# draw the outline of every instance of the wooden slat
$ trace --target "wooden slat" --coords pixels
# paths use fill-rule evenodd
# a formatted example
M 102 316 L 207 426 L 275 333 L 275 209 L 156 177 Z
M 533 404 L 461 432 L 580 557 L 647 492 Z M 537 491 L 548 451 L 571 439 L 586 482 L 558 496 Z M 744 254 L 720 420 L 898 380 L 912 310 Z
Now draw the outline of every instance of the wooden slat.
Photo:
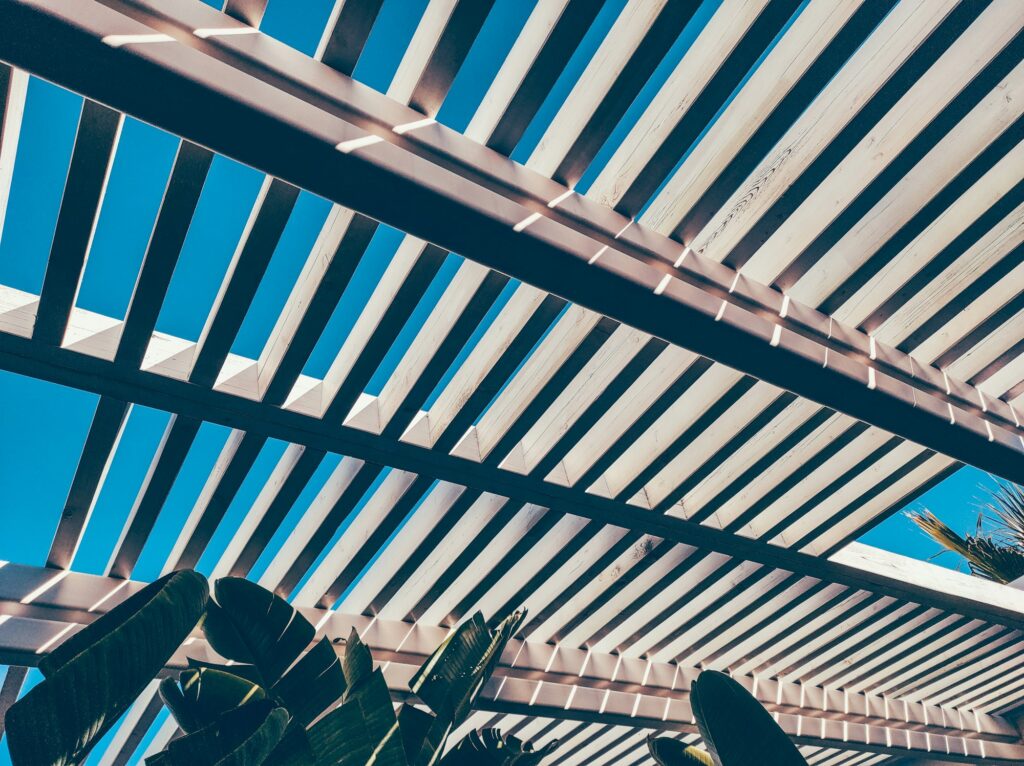
M 652 201 L 643 219 L 661 233 L 674 233 L 686 219 L 694 230 L 704 224 L 693 210 L 705 195 L 715 196 L 715 180 L 722 178 L 718 195 L 723 198 L 732 192 L 730 176 L 746 176 L 745 164 L 760 162 L 759 154 L 768 150 L 792 119 L 791 115 L 807 105 L 895 3 L 848 0 L 843 2 L 812 2 L 801 12 L 744 86 Z M 683 228 L 683 239 L 688 241 L 696 232 Z M 718 205 L 713 203 L 706 206 L 717 210 Z
M 423 14 L 413 37 L 405 51 L 397 73 L 388 90 L 388 95 L 431 117 L 435 116 L 485 19 L 494 0 L 431 0 Z
M 29 668 L 18 666 L 9 666 L 6 671 L 3 684 L 0 690 L 0 738 L 3 738 L 5 717 L 8 710 L 18 699 Z
M 47 558 L 47 566 L 65 570 L 71 566 L 117 448 L 130 408 L 130 404 L 108 397 L 101 397 L 98 402 L 74 477 Z
M 354 613 L 362 613 L 368 610 L 400 568 L 405 568 L 409 563 L 409 553 L 425 539 L 433 535 L 465 488 L 438 482 L 430 491 L 417 510 L 384 549 L 385 553 L 381 555 L 353 587 L 338 606 L 339 610 Z
M 115 359 L 126 364 L 139 365 L 144 357 L 190 225 L 192 221 L 213 157 L 210 151 L 182 140 L 179 146 L 138 278 L 131 299 L 120 338 Z
M 263 401 L 275 405 L 283 403 L 293 387 L 351 278 L 376 228 L 376 222 L 335 206 L 331 211 L 311 252 L 260 355 L 256 373 Z
M 43 283 L 33 336 L 38 342 L 57 345 L 62 342 L 79 288 L 123 120 L 122 114 L 87 99 L 83 106 Z
M 268 0 L 225 0 L 223 7 L 225 13 L 253 27 L 259 27 L 265 13 L 268 2 Z
M 124 525 L 106 571 L 115 577 L 129 578 L 162 509 L 172 486 L 199 431 L 202 421 L 172 414 L 132 508 Z
M 354 481 L 358 485 L 363 477 L 363 461 L 343 458 L 326 481 L 259 579 L 260 584 L 281 594 L 289 594 L 295 582 L 285 587 L 283 583 L 287 575 L 296 565 L 296 558 L 316 534 L 317 530 L 325 525 L 326 519 L 334 514 L 344 519 L 362 493 L 359 486 L 353 487 Z M 304 573 L 313 562 L 307 561 L 299 571 Z M 373 472 L 367 470 L 366 477 Z
M 702 131 L 797 6 L 794 2 L 761 0 L 741 2 L 724 2 L 702 29 L 679 63 L 588 190 L 588 195 L 631 216 L 635 216 L 678 162 L 679 158 Z
M 271 538 L 326 455 L 322 450 L 308 449 L 301 445 L 289 444 L 274 470 L 226 548 L 221 554 L 214 569 L 214 577 L 225 576 L 246 576 Z
M 28 84 L 28 74 L 0 63 L 0 235 L 2 235 L 8 206 L 15 162 L 20 135 Z
M 163 574 L 183 568 L 194 568 L 205 550 L 215 531 L 267 440 L 265 436 L 237 430 L 231 432 L 210 473 L 168 557 Z
M 209 386 L 215 382 L 257 290 L 300 192 L 296 187 L 279 180 L 268 177 L 264 180 L 253 208 L 201 335 L 189 379 L 194 384 Z
M 366 538 L 370 537 L 389 509 L 395 506 L 416 480 L 416 474 L 392 470 L 346 528 L 345 532 L 331 547 L 322 561 L 296 595 L 294 600 L 296 604 L 312 606 L 317 603 L 329 589 L 339 574 L 357 553 L 359 547 Z M 334 594 L 332 602 L 341 594 Z
M 899 178 L 885 179 L 882 173 L 897 159 L 908 166 L 945 132 L 942 128 L 951 123 L 954 127 L 947 136 L 963 135 L 955 128 L 961 117 L 995 84 L 995 92 L 987 98 L 989 109 L 1006 106 L 1005 91 L 1020 87 L 1024 79 L 1024 65 L 1017 66 L 1021 57 L 1012 46 L 1000 53 L 1020 31 L 1023 22 L 1015 5 L 995 3 L 968 28 L 855 146 L 851 148 L 831 172 L 751 256 L 743 267 L 743 273 L 765 284 L 771 284 L 783 273 L 794 257 L 803 252 L 836 216 L 854 202 L 860 192 L 873 181 L 872 192 L 876 193 L 879 179 L 889 183 Z M 984 124 L 993 123 L 996 135 L 1021 112 L 1013 107 L 981 119 Z
M 858 112 L 914 52 L 954 8 L 956 4 L 943 2 L 912 2 L 897 5 L 839 72 L 768 155 L 696 236 L 685 240 L 693 250 L 716 260 L 724 260 L 756 223 Z M 739 206 L 749 193 L 753 195 Z
M 334 6 L 314 58 L 321 60 L 329 66 L 347 75 L 352 75 L 384 0 L 335 0 Z
M 599 0 L 556 0 L 539 4 L 528 19 L 483 102 L 464 132 L 467 136 L 508 156 L 514 149 L 601 7 Z
M 647 3 L 630 0 L 576 83 L 530 158 L 530 164 L 539 171 L 572 187 L 580 178 L 628 105 L 640 90 L 673 42 L 698 8 L 695 4 L 678 0 L 656 0 Z

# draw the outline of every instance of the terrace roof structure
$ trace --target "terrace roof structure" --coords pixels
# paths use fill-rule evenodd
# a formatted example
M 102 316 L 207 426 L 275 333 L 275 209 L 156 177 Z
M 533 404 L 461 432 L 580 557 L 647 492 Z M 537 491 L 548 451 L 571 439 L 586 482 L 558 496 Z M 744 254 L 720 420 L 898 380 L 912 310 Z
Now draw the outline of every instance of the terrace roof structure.
M 260 31 L 267 0 L 229 0 L 223 10 L 192 0 L 0 0 L 0 226 L 9 204 L 30 75 L 84 97 L 42 284 L 36 292 L 0 284 L 0 369 L 90 392 L 97 402 L 43 567 L 11 562 L 0 568 L 0 662 L 9 664 L 0 709 L 12 702 L 39 654 L 140 586 L 142 553 L 159 546 L 162 571 L 199 565 L 218 533 L 225 538 L 207 572 L 251 577 L 294 602 L 332 638 L 359 627 L 399 696 L 413 667 L 464 615 L 527 606 L 531 615 L 467 725 L 497 725 L 527 738 L 564 740 L 550 764 L 648 764 L 644 738 L 655 729 L 697 741 L 687 690 L 701 667 L 726 670 L 748 685 L 815 764 L 847 766 L 916 761 L 1022 763 L 1024 740 L 1014 718 L 1024 702 L 1024 593 L 855 543 L 862 534 L 965 464 L 1024 482 L 1024 5 L 1018 0 L 627 0 L 546 0 L 524 5 L 504 48 L 492 36 L 501 0 L 420 1 L 391 82 L 378 90 L 352 77 L 383 9 L 399 0 L 337 0 L 313 56 Z M 82 308 L 79 295 L 125 120 L 135 119 L 177 137 L 173 162 L 126 310 L 119 316 Z M 201 332 L 190 338 L 157 329 L 162 309 L 215 162 L 224 156 L 265 174 Z M 133 405 L 171 413 L 102 573 L 89 573 L 76 560 Z M 331 203 L 258 355 L 239 354 L 235 343 L 305 193 Z M 153 534 L 205 425 L 231 429 L 193 504 L 165 546 Z M 174 734 L 151 686 L 107 742 L 101 763 L 126 764 Z M 495 67 L 464 119 L 445 114 L 447 96 L 482 47 Z M 271 442 L 286 444 L 243 516 L 228 512 Z

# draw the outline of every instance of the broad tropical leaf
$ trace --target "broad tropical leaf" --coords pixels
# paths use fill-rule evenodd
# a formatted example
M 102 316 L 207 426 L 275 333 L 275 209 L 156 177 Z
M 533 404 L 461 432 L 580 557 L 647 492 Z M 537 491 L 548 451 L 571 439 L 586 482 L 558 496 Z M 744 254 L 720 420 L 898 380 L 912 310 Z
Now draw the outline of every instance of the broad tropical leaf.
M 308 718 L 304 723 L 293 723 L 279 745 L 266 760 L 265 766 L 363 766 L 371 761 L 377 766 L 406 766 L 400 740 L 396 735 L 397 725 L 389 691 L 380 670 L 374 670 L 371 652 L 353 630 L 345 649 L 345 662 L 340 666 L 333 647 L 326 639 L 320 642 L 296 664 L 274 688 L 280 698 L 296 696 L 293 706 L 300 711 L 292 716 Z M 309 726 L 307 725 L 341 697 L 343 704 Z M 336 672 L 341 679 L 330 683 L 331 692 L 318 691 L 316 686 L 333 677 Z M 318 700 L 313 704 L 304 706 L 299 698 L 304 687 L 309 698 Z
M 346 685 L 340 662 L 331 641 L 325 637 L 318 642 L 294 664 L 282 678 L 267 691 L 288 711 L 294 722 L 306 727 L 342 698 Z M 206 669 L 218 670 L 243 679 L 258 687 L 263 677 L 255 666 L 246 664 L 225 665 L 198 661 L 190 658 L 189 662 L 191 669 L 199 670 Z
M 365 734 L 362 717 L 358 705 L 343 705 L 330 712 L 310 728 L 290 727 L 277 747 L 264 762 L 263 766 L 337 766 L 341 764 L 358 764 L 364 766 L 372 753 L 372 746 Z
M 347 641 L 342 665 L 346 684 L 342 705 L 319 720 L 304 732 L 289 732 L 265 766 L 296 766 L 300 764 L 343 766 L 429 766 L 439 761 L 448 735 L 469 711 L 471 704 L 487 679 L 511 635 L 517 630 L 525 615 L 518 614 L 506 620 L 494 631 L 489 630 L 480 615 L 461 626 L 424 664 L 409 686 L 435 711 L 436 716 L 406 704 L 395 717 L 389 692 L 380 669 L 374 669 L 370 652 L 354 629 Z
M 464 719 L 484 683 L 490 676 L 507 642 L 516 632 L 525 618 L 525 612 L 517 612 L 505 619 L 493 631 L 488 628 L 480 612 L 464 622 L 434 652 L 417 672 L 410 683 L 411 690 L 439 716 L 451 718 L 456 725 Z
M 391 696 L 380 668 L 373 669 L 372 655 L 353 628 L 346 644 L 343 666 L 347 687 L 340 712 L 360 721 L 360 729 L 353 742 L 367 750 L 366 759 L 372 756 L 374 765 L 385 766 L 404 766 L 405 758 Z M 321 722 L 310 733 L 316 755 L 321 758 L 328 750 L 328 735 L 332 746 L 336 739 Z M 348 756 L 339 761 L 339 766 L 356 766 L 368 762 Z
M 214 584 L 217 603 L 211 602 L 203 630 L 214 649 L 223 656 L 242 664 L 218 667 L 221 671 L 240 674 L 260 684 L 268 695 L 288 712 L 288 730 L 265 762 L 281 766 L 308 766 L 339 763 L 349 744 L 333 734 L 331 728 L 341 720 L 327 713 L 350 688 L 333 644 L 326 637 L 306 651 L 315 634 L 314 626 L 284 600 L 257 584 L 238 578 L 223 578 Z M 306 728 L 322 716 L 315 732 Z M 387 712 L 394 715 L 388 697 Z
M 368 762 L 376 743 L 371 741 L 366 731 L 361 711 L 358 704 L 344 704 L 327 715 L 307 732 L 308 746 L 315 759 L 315 764 L 358 764 L 362 766 Z
M 61 644 L 39 663 L 46 680 L 34 687 L 7 712 L 6 725 L 12 762 L 17 766 L 62 766 L 79 763 L 164 666 L 202 617 L 209 595 L 206 579 L 193 571 L 179 571 L 160 578 Z
M 223 714 L 246 703 L 265 699 L 267 695 L 263 688 L 228 671 L 208 667 L 180 672 L 177 681 L 168 677 L 160 683 L 160 696 L 184 732 L 191 733 L 211 725 Z
M 230 665 L 226 665 L 222 663 L 215 663 L 199 660 L 188 656 L 187 661 L 189 669 L 196 669 L 209 668 L 229 672 L 233 675 L 238 676 L 257 685 L 261 685 L 262 681 L 261 675 L 255 666 L 237 662 Z
M 479 614 L 463 625 L 428 659 L 410 686 L 435 711 L 435 715 L 406 704 L 397 717 L 381 669 L 375 669 L 370 652 L 353 629 L 340 661 L 332 644 L 325 638 L 306 651 L 315 633 L 313 626 L 285 601 L 254 583 L 227 577 L 215 584 L 216 602 L 210 602 L 203 630 L 216 652 L 238 664 L 220 667 L 201 662 L 181 676 L 180 686 L 166 681 L 161 690 L 180 724 L 194 736 L 215 736 L 232 743 L 240 737 L 226 726 L 239 724 L 230 713 L 231 705 L 265 697 L 288 715 L 285 729 L 263 761 L 263 766 L 426 766 L 439 762 L 448 733 L 465 718 L 510 638 L 521 624 L 524 614 L 513 615 L 491 631 Z M 158 766 L 177 766 L 170 748 L 156 762 Z M 214 681 L 204 689 L 214 696 L 205 699 L 203 681 Z M 229 682 L 226 677 L 238 673 L 241 677 Z
M 260 766 L 283 736 L 288 722 L 288 713 L 269 699 L 262 699 L 239 706 L 220 715 L 214 722 L 203 728 L 178 739 L 172 740 L 165 751 L 147 759 L 147 766 Z
M 796 747 L 771 716 L 749 692 L 729 676 L 716 671 L 706 670 L 700 675 L 691 688 L 691 704 L 702 736 L 717 766 L 747 766 L 751 764 L 763 764 L 767 766 L 807 766 Z
M 526 616 L 524 612 L 517 612 L 506 618 L 492 631 L 479 613 L 463 623 L 432 654 L 410 681 L 410 690 L 428 705 L 436 715 L 417 749 L 409 736 L 403 739 L 409 763 L 413 766 L 430 765 L 439 760 L 450 732 L 465 719 L 483 686 L 491 675 L 508 641 L 518 630 Z
M 439 728 L 435 727 L 436 717 L 430 713 L 407 703 L 400 708 L 398 715 L 399 734 L 401 738 L 407 764 L 415 764 L 421 753 L 433 754 L 442 751 L 444 741 L 441 736 L 446 733 Z
M 296 724 L 306 727 L 342 698 L 346 688 L 346 682 L 340 661 L 330 640 L 325 637 L 315 644 L 271 689 L 271 693 L 288 711 Z
M 210 602 L 203 630 L 212 647 L 222 656 L 231 660 L 252 665 L 258 670 L 264 687 L 271 688 L 314 639 L 315 628 L 288 603 L 265 588 L 241 578 L 227 577 L 216 581 L 214 591 L 216 603 Z
M 343 665 L 347 686 L 343 700 L 343 706 L 356 704 L 360 710 L 369 739 L 375 743 L 383 740 L 392 728 L 396 719 L 389 691 L 380 669 L 373 670 L 372 656 L 353 628 L 347 643 Z
M 406 766 L 400 739 L 391 736 L 399 730 L 389 692 L 380 669 L 374 670 L 370 653 L 353 629 L 346 646 L 343 687 L 344 693 L 341 706 L 329 712 L 309 727 L 293 726 L 267 760 L 265 766 L 363 766 L 372 761 L 377 766 Z M 297 666 L 284 677 L 288 679 L 296 672 Z M 333 654 L 333 648 L 326 644 L 327 649 Z
M 444 756 L 440 766 L 537 766 L 545 758 L 552 753 L 558 744 L 557 739 L 535 751 L 531 744 L 511 735 L 503 736 L 499 729 L 488 728 L 480 731 L 472 731 Z
M 661 766 L 714 766 L 714 761 L 708 752 L 692 746 L 688 746 L 679 740 L 668 737 L 657 737 L 650 736 L 647 740 L 649 751 L 654 760 Z

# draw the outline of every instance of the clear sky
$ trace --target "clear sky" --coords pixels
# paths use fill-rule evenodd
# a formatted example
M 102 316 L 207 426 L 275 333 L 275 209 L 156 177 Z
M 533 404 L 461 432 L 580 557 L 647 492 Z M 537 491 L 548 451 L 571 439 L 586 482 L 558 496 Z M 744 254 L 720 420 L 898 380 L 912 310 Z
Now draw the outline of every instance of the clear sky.
M 4 433 L 0 457 L 0 490 L 5 500 L 0 559 L 42 566 L 82 448 L 97 396 L 0 371 L 0 420 Z M 40 290 L 82 99 L 43 81 L 31 80 L 6 223 L 0 239 L 0 283 L 35 293 Z M 124 317 L 178 142 L 173 137 L 129 118 L 123 130 L 77 305 L 111 316 Z M 197 339 L 263 178 L 260 173 L 219 156 L 215 161 L 156 328 L 179 337 Z M 167 413 L 135 406 L 74 564 L 76 571 L 103 572 L 169 417 Z M 232 351 L 248 357 L 258 356 L 327 214 L 329 203 L 303 192 Z M 534 4 L 525 0 L 498 0 L 438 118 L 458 130 L 465 127 Z M 224 427 L 204 423 L 142 555 L 134 576 L 144 580 L 157 576 L 229 432 Z M 321 378 L 393 252 L 401 234 L 381 226 L 304 372 Z M 387 87 L 427 0 L 386 0 L 355 76 L 379 90 Z M 333 0 L 270 0 L 263 30 L 307 53 L 313 53 Z M 965 468 L 921 498 L 914 506 L 928 507 L 959 530 L 972 528 L 981 485 L 993 485 L 990 476 Z M 625 1 L 610 1 L 513 155 L 521 161 L 526 158 Z M 671 71 L 718 3 L 705 2 L 577 187 L 584 190 Z M 208 572 L 287 445 L 267 444 L 198 567 Z M 936 553 L 936 547 L 899 514 L 866 534 L 864 542 L 921 559 Z M 454 274 L 459 261 L 453 257 L 443 267 L 395 347 L 369 384 L 375 394 L 395 367 L 420 323 Z M 258 577 L 338 461 L 337 456 L 325 460 L 252 573 Z M 514 288 L 512 284 L 484 321 L 490 322 Z M 956 567 L 953 557 L 942 557 L 936 563 Z

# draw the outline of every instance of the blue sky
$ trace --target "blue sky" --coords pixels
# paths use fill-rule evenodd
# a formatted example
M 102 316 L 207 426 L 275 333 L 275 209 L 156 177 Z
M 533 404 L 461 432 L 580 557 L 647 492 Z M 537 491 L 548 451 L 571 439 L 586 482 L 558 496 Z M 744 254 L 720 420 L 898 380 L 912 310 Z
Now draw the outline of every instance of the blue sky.
M 0 537 L 0 559 L 43 565 L 98 397 L 90 394 L 0 371 L 0 402 L 5 436 L 0 463 L 0 486 L 6 500 L 4 535 Z M 82 98 L 34 78 L 30 86 L 8 213 L 0 244 L 0 283 L 39 293 L 75 133 Z M 123 131 L 78 300 L 80 307 L 123 318 L 175 154 L 175 138 L 129 118 Z M 197 339 L 261 183 L 261 173 L 219 156 L 212 168 L 157 326 L 162 332 Z M 73 568 L 100 574 L 106 565 L 168 419 L 168 414 L 136 405 L 133 410 Z M 258 356 L 330 208 L 324 200 L 303 192 L 232 350 L 249 358 Z M 498 0 L 438 117 L 457 130 L 465 127 L 534 4 L 525 0 Z M 204 423 L 139 562 L 136 578 L 156 577 L 229 432 L 225 427 Z M 321 378 L 399 242 L 401 234 L 382 225 L 304 371 Z M 387 87 L 427 0 L 387 0 L 354 75 L 379 90 Z M 262 29 L 298 49 L 312 54 L 329 14 L 332 0 L 271 0 Z M 513 154 L 525 160 L 625 1 L 609 1 Z M 992 478 L 968 467 L 929 492 L 914 505 L 929 507 L 956 528 L 972 527 L 981 485 L 993 486 Z M 707 2 L 684 32 L 578 185 L 585 191 L 718 4 Z M 199 565 L 208 572 L 287 445 L 268 442 Z M 444 264 L 395 347 L 370 382 L 369 392 L 378 393 L 459 264 L 453 256 Z M 921 559 L 934 554 L 937 548 L 898 514 L 871 531 L 863 541 Z M 258 576 L 340 459 L 332 455 L 323 462 L 252 574 Z M 516 286 L 509 286 L 463 352 L 467 354 Z M 957 566 L 952 557 L 942 557 L 937 564 Z

